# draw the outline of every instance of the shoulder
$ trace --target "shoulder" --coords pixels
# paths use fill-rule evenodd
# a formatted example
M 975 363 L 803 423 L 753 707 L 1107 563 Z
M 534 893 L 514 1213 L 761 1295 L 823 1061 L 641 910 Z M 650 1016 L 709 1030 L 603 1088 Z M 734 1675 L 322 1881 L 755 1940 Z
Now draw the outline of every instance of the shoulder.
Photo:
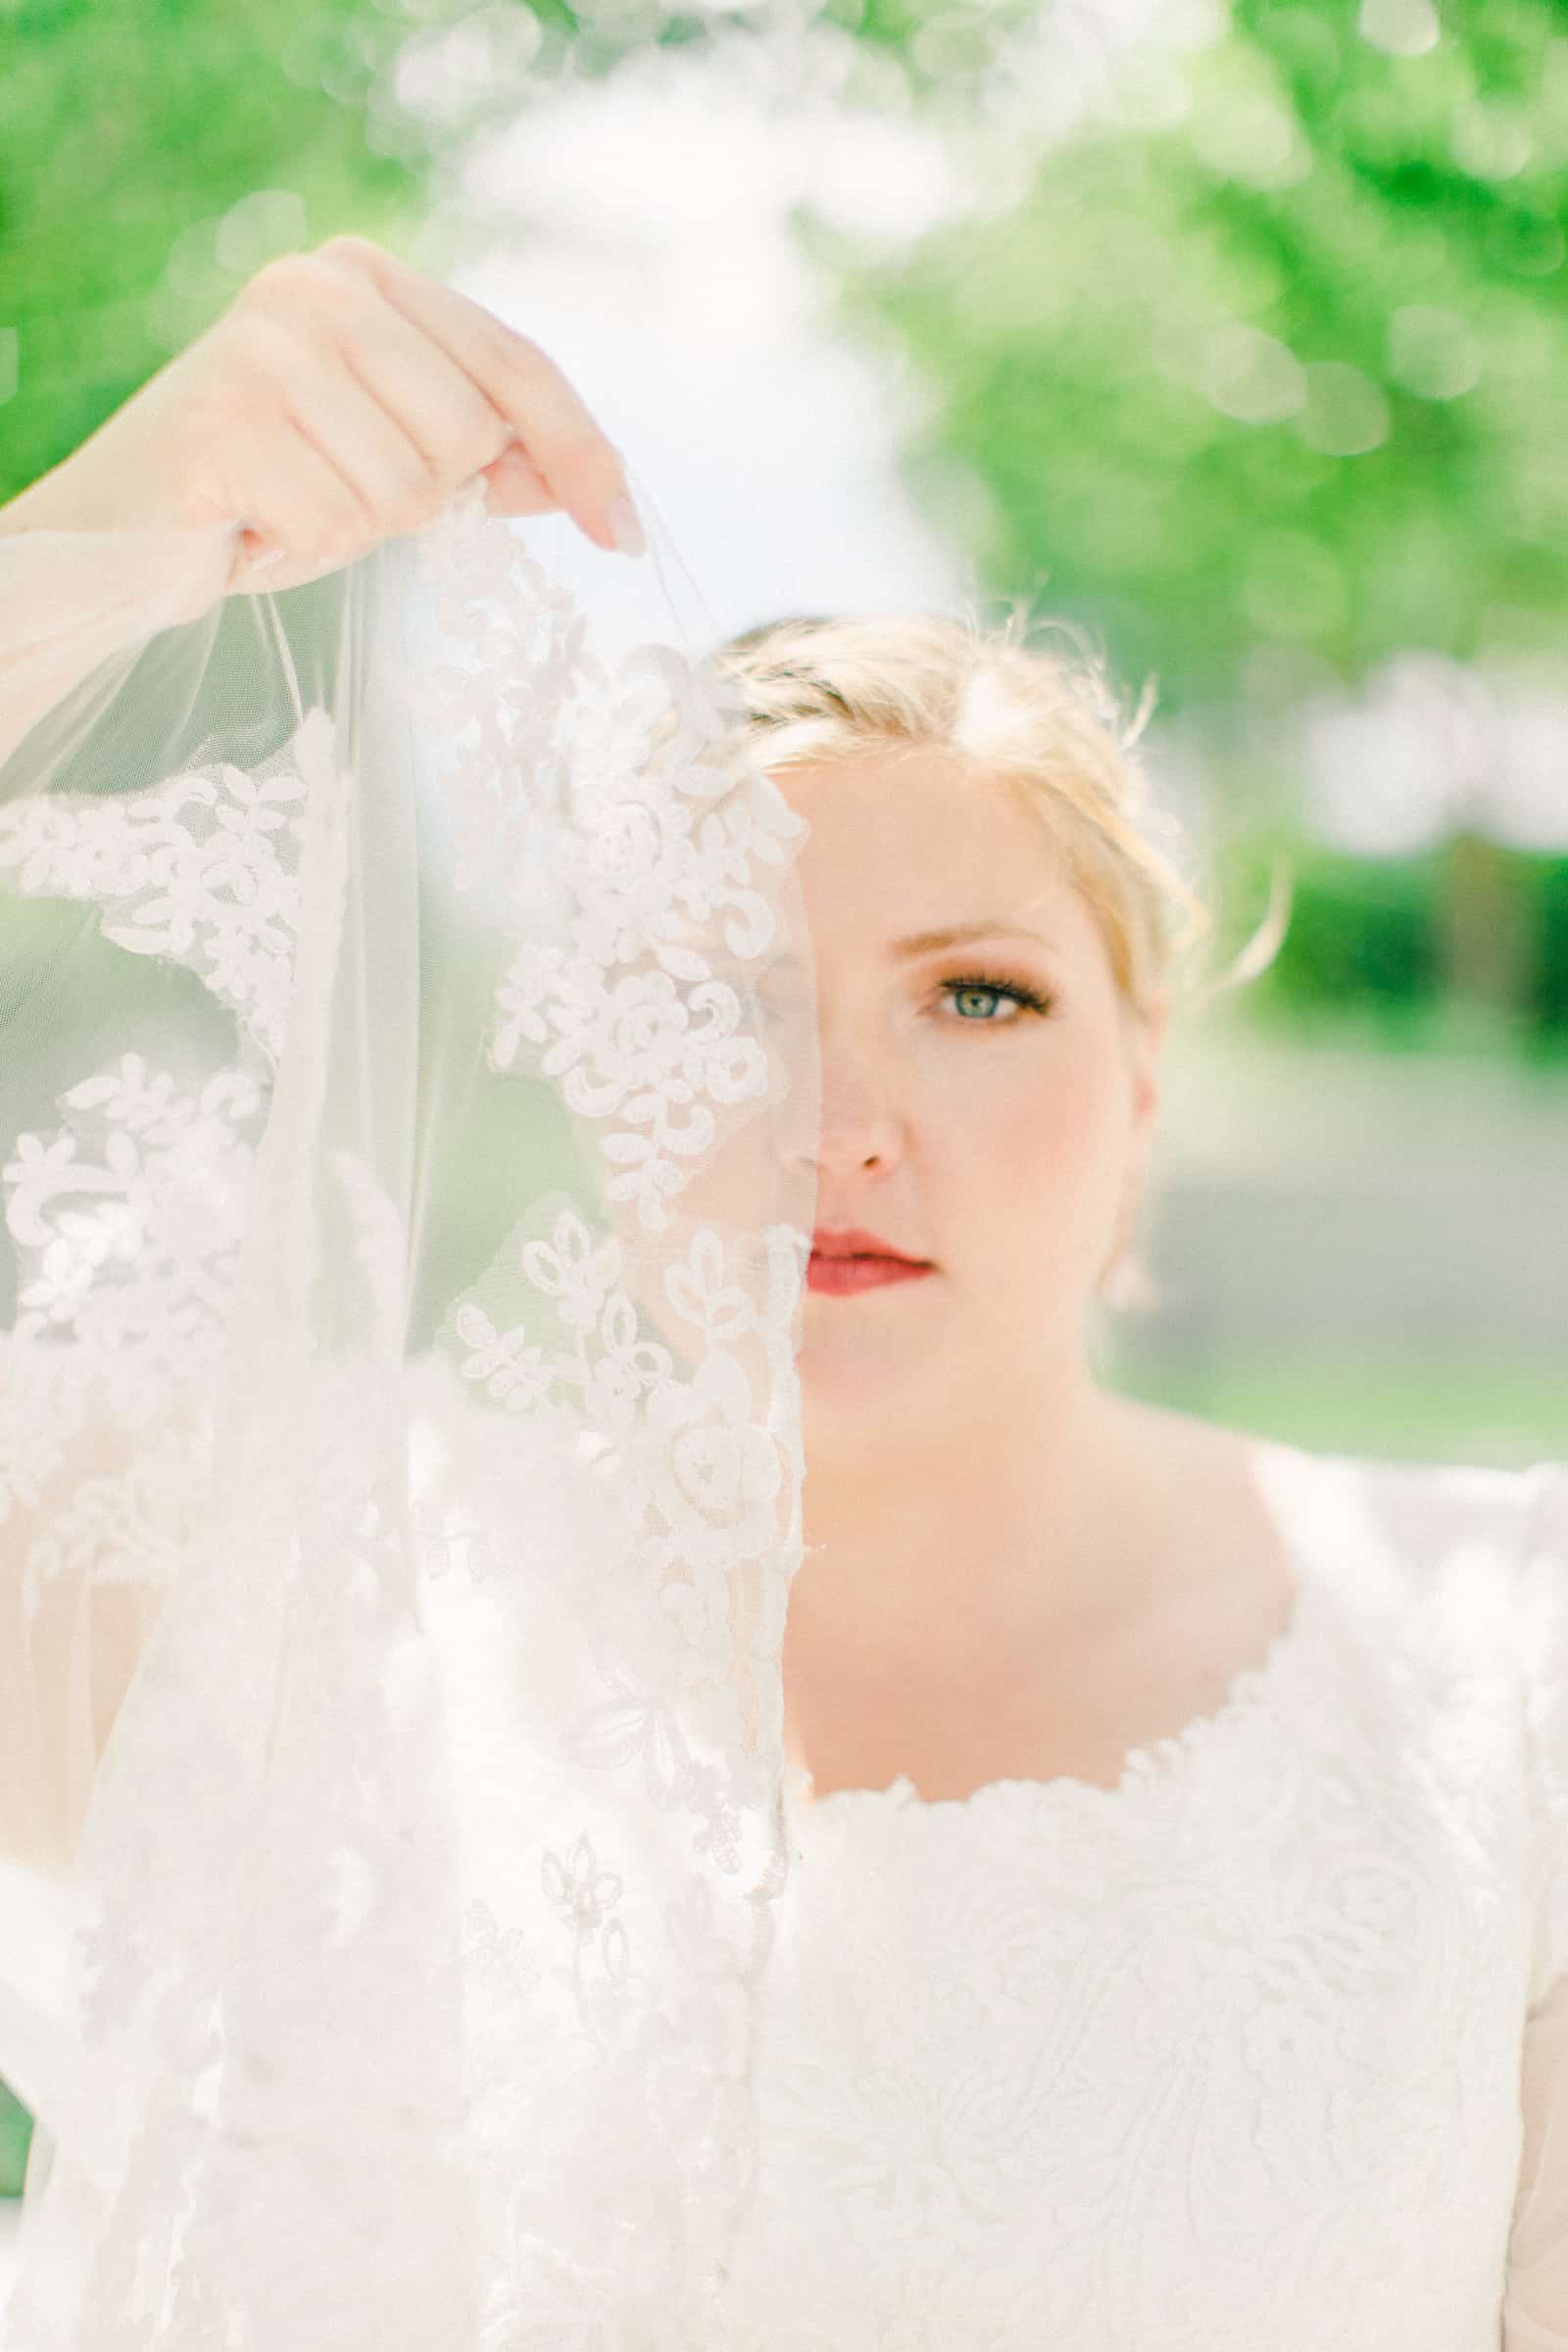
M 1514 1740 L 1524 1734 L 1523 1762 L 1552 1808 L 1568 1809 L 1568 1462 L 1544 1459 L 1517 1467 L 1349 1454 L 1316 1454 L 1287 1447 L 1274 1466 L 1284 1492 L 1297 1497 L 1298 1535 L 1306 1571 L 1334 1589 L 1339 1618 L 1354 1629 L 1358 1645 L 1394 1676 L 1409 1678 L 1439 1715 L 1486 1713 Z
M 1539 1552 L 1554 1553 L 1559 1566 L 1568 1565 L 1568 1462 L 1544 1459 L 1517 1467 L 1434 1460 L 1410 1461 L 1344 1456 L 1342 1477 L 1363 1494 L 1368 1523 L 1407 1563 L 1418 1591 L 1449 1585 L 1493 1592 L 1515 1612 L 1526 1596 L 1527 1567 Z
M 1517 1553 L 1516 1594 L 1520 1637 L 1527 1676 L 1528 1719 L 1538 1739 L 1542 1760 L 1553 1779 L 1561 1783 L 1564 1800 L 1568 1804 L 1568 1462 L 1541 1462 L 1520 1476 L 1526 1484 Z
M 1148 1416 L 1154 1443 L 1181 1468 L 1175 1487 L 1200 1496 L 1204 1520 L 1235 1520 L 1254 1549 L 1259 1523 L 1250 1506 L 1260 1499 L 1273 1531 L 1302 1573 L 1317 1571 L 1367 1609 L 1402 1612 L 1407 1604 L 1472 1585 L 1498 1600 L 1513 1598 L 1527 1550 L 1568 1563 L 1568 1461 L 1544 1459 L 1519 1467 L 1314 1448 L 1167 1409 Z
M 1140 1406 L 1141 1414 L 1155 1441 L 1191 1474 L 1210 1468 L 1238 1480 L 1250 1475 L 1274 1497 L 1327 1512 L 1339 1507 L 1349 1518 L 1406 1540 L 1428 1538 L 1445 1546 L 1453 1539 L 1516 1531 L 1554 1504 L 1558 1521 L 1568 1506 L 1568 1461 L 1542 1459 L 1521 1467 L 1314 1448 L 1166 1407 Z
M 1497 1885 L 1521 1894 L 1535 1939 L 1528 1969 L 1532 2000 L 1568 1969 L 1568 1461 L 1544 1458 L 1516 1467 L 1312 1451 L 1270 1445 L 1259 1458 L 1310 1579 L 1332 1604 L 1312 1621 L 1329 1628 L 1332 1647 L 1311 1649 L 1313 1689 L 1337 1740 L 1350 1723 L 1409 1801 L 1402 1836 L 1428 1821 L 1444 1851 L 1459 1855 L 1467 1883 Z
M 1550 1619 L 1568 1603 L 1568 1462 L 1543 1459 L 1520 1467 L 1318 1449 L 1262 1438 L 1251 1440 L 1251 1473 L 1292 1555 L 1299 1583 L 1320 1588 L 1334 1602 L 1334 1613 L 1369 1642 L 1427 1654 L 1432 1665 L 1516 1673 L 1520 1647 L 1531 1654 L 1533 1609 Z
M 1568 1567 L 1568 1461 L 1544 1460 L 1515 1475 L 1524 1487 L 1525 1502 L 1526 1567 L 1538 1562 L 1544 1569 L 1554 1561 L 1559 1569 Z
M 1316 1450 L 1274 1440 L 1255 1440 L 1258 1475 L 1272 1494 L 1292 1499 L 1300 1512 L 1329 1520 L 1409 1556 L 1412 1563 L 1449 1556 L 1469 1546 L 1504 1550 L 1512 1563 L 1523 1539 L 1555 1501 L 1558 1520 L 1568 1505 L 1568 1462 L 1541 1460 L 1519 1467 L 1355 1452 Z

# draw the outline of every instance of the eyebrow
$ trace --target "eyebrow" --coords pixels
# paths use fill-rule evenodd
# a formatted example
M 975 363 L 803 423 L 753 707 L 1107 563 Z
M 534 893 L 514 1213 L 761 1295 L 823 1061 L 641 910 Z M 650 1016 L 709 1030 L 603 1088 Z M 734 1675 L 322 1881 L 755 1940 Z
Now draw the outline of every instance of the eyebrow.
M 1008 936 L 1025 939 L 1052 950 L 1055 944 L 1043 934 L 1006 921 L 998 920 L 973 922 L 958 926 L 913 934 L 890 943 L 890 954 L 897 959 L 911 958 L 991 936 Z

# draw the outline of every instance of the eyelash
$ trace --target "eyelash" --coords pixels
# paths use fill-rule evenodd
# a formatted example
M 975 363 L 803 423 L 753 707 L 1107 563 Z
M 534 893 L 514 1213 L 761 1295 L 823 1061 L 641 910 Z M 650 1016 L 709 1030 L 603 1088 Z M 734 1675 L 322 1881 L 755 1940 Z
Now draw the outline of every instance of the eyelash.
M 1041 995 L 1021 984 L 1004 980 L 999 976 L 976 972 L 951 977 L 940 985 L 944 992 L 976 990 L 1012 999 L 1029 1011 L 1041 1014 L 1048 1012 L 1054 1004 L 1054 998 L 1049 994 Z M 962 1019 L 958 1025 L 1006 1027 L 1015 1024 L 988 1019 Z

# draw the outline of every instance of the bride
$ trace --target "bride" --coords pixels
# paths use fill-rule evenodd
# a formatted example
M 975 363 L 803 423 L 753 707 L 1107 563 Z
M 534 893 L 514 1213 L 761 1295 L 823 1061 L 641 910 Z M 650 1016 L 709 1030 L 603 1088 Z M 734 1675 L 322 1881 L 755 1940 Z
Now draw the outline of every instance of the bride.
M 745 2082 L 758 2138 L 710 2340 L 754 2352 L 1207 2345 L 1530 2352 L 1568 2341 L 1568 2175 L 1552 2137 L 1568 2057 L 1568 1474 L 1321 1457 L 1113 1394 L 1095 1372 L 1094 1314 L 1126 1270 L 1159 1100 L 1158 1065 L 1196 903 L 1149 839 L 1131 739 L 1095 665 L 950 617 L 783 619 L 729 641 L 715 660 L 802 843 L 792 868 L 813 982 L 814 1085 L 782 1090 L 779 1202 L 807 1202 L 809 1241 L 792 1332 L 804 1477 L 786 1612 L 749 1655 L 780 1669 L 776 1781 L 788 1880 L 758 1877 L 771 1910 Z M 234 602 L 318 586 L 429 524 L 476 480 L 492 516 L 565 515 L 592 547 L 639 559 L 649 548 L 624 463 L 547 354 L 473 304 L 356 238 L 265 269 L 221 319 L 55 471 L 0 512 L 0 556 L 13 553 L 13 653 L 0 676 L 1 792 L 113 656 Z M 39 1641 L 40 1544 L 62 1588 L 46 1485 L 16 1477 L 18 1547 L 0 1588 L 0 1825 L 14 1865 L 65 1884 L 90 1803 L 111 1823 L 100 1762 L 158 1681 L 143 1652 L 163 1602 L 121 1575 L 121 1602 Z M 558 2305 L 514 2281 L 453 2343 L 662 2343 L 610 2260 L 602 2307 L 584 2254 Z M 51 2335 L 41 2286 L 20 2348 L 272 2340 L 265 2331 L 186 2336 L 123 2281 Z M 39 2279 L 66 2276 L 113 2200 L 87 2199 L 68 2257 L 43 2238 L 49 2199 L 70 2192 L 70 2102 L 62 2095 L 58 2157 L 40 2187 Z M 596 1933 L 614 1900 L 577 1846 L 573 1899 Z M 148 573 L 103 556 L 176 533 L 189 553 Z M 485 1324 L 487 1380 L 514 1374 L 498 1318 Z

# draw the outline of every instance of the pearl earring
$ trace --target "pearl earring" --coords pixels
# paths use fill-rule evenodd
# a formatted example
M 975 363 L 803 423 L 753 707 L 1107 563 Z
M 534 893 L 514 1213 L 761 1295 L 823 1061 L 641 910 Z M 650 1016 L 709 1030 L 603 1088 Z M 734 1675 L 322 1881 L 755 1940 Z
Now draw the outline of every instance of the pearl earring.
M 1142 1171 L 1125 1185 L 1113 1250 L 1101 1272 L 1096 1291 L 1105 1305 L 1113 1311 L 1144 1310 L 1158 1303 L 1158 1294 L 1140 1260 L 1132 1253 L 1130 1243 L 1142 1192 Z

